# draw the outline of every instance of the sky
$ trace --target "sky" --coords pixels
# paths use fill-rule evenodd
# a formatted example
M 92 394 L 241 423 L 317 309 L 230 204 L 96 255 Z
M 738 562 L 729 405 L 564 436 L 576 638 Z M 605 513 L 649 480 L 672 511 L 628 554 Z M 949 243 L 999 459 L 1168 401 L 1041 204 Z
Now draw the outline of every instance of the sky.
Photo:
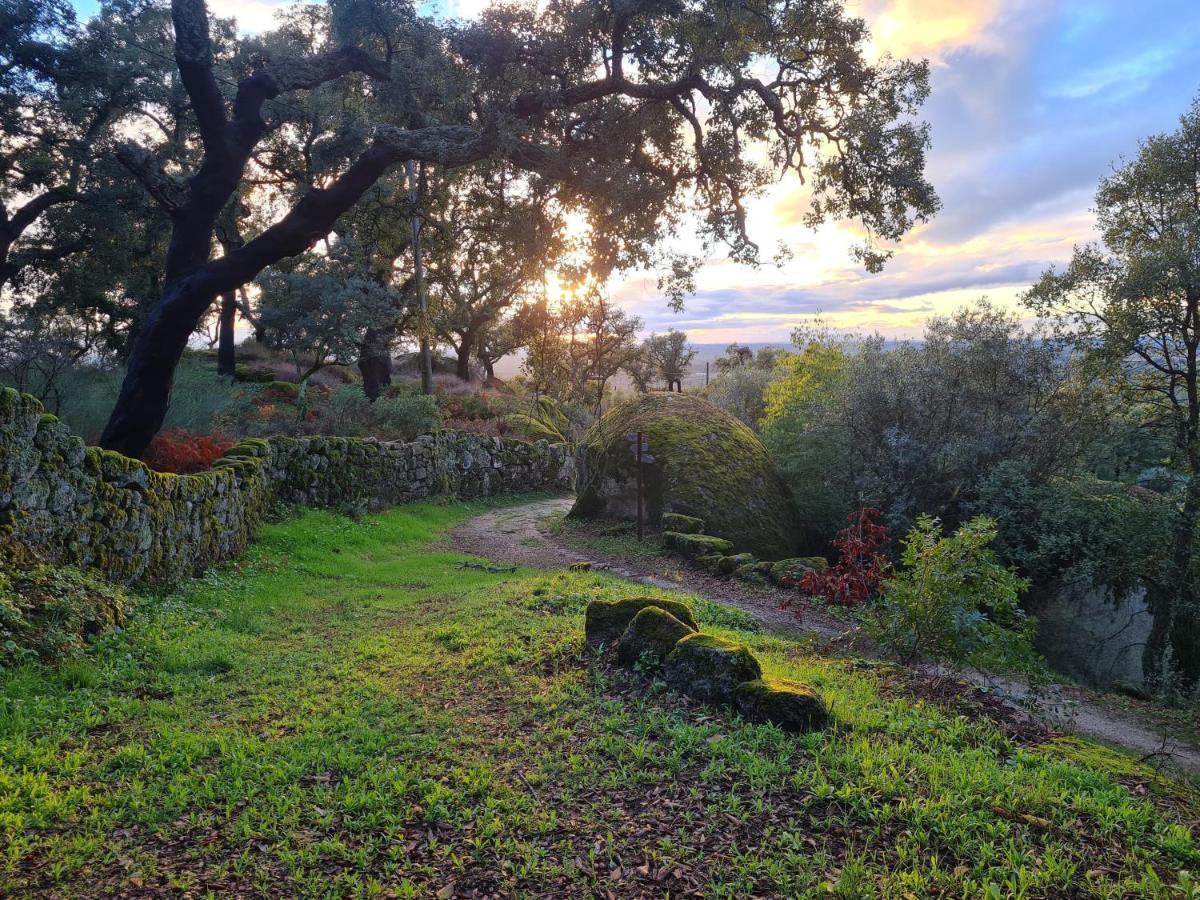
M 806 205 L 793 175 L 751 205 L 749 227 L 767 252 L 782 240 L 793 254 L 788 264 L 749 269 L 718 258 L 706 263 L 683 313 L 671 313 L 650 275 L 632 275 L 613 284 L 613 296 L 651 332 L 679 328 L 700 343 L 788 341 L 792 330 L 819 315 L 835 328 L 877 331 L 891 338 L 919 335 L 924 321 L 985 296 L 996 304 L 1019 309 L 1019 296 L 1047 266 L 1066 262 L 1074 245 L 1095 239 L 1091 203 L 1098 182 L 1120 158 L 1135 155 L 1139 138 L 1173 129 L 1200 89 L 1200 1 L 1188 0 L 846 0 L 849 10 L 869 22 L 873 52 L 930 59 L 932 94 L 922 114 L 933 134 L 927 174 L 943 201 L 940 214 L 908 235 L 882 273 L 872 276 L 853 263 L 849 250 L 856 240 L 849 226 L 832 224 L 813 232 L 800 222 Z M 214 14 L 236 17 L 243 32 L 269 28 L 277 0 L 208 0 Z M 447 14 L 474 15 L 488 0 L 440 0 Z M 95 0 L 76 0 L 82 14 L 92 12 Z

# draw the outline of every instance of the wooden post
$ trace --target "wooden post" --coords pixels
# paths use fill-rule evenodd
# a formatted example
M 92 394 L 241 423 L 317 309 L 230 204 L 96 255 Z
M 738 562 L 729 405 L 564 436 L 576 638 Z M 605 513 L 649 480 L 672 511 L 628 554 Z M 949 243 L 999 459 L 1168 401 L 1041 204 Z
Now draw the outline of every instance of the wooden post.
M 709 382 L 709 369 L 710 363 L 706 360 L 705 367 L 705 385 L 708 386 Z

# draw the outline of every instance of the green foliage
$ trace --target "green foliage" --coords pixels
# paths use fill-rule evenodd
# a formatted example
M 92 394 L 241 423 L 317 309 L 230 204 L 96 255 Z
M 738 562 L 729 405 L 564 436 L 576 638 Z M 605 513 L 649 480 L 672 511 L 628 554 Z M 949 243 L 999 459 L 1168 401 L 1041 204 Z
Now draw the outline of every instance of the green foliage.
M 1175 509 L 1169 498 L 1141 488 L 1084 477 L 1052 479 L 1039 485 L 1015 464 L 998 465 L 981 483 L 976 501 L 970 506 L 994 519 L 998 529 L 996 549 L 1004 560 L 1016 566 L 1036 587 L 1053 589 L 1061 583 L 1078 582 L 1107 586 L 1117 595 L 1154 584 L 1165 567 Z
M 844 385 L 848 360 L 844 347 L 827 340 L 813 340 L 798 337 L 797 344 L 806 340 L 800 353 L 787 355 L 779 364 L 778 375 L 765 391 L 761 436 L 781 477 L 789 487 L 800 530 L 800 546 L 811 553 L 824 549 L 853 506 L 854 498 L 846 466 L 852 435 L 837 419 L 837 404 Z
M 1152 683 L 1178 678 L 1186 691 L 1200 689 L 1200 632 L 1196 618 L 1200 589 L 1195 570 L 1198 557 L 1197 535 L 1200 530 L 1200 409 L 1197 316 L 1200 311 L 1200 269 L 1194 264 L 1200 247 L 1200 209 L 1195 188 L 1200 178 L 1200 101 L 1198 97 L 1181 119 L 1178 130 L 1144 139 L 1135 157 L 1119 165 L 1100 183 L 1095 200 L 1100 242 L 1077 248 L 1065 270 L 1048 270 L 1023 298 L 1028 306 L 1056 329 L 1098 377 L 1107 379 L 1147 431 L 1168 447 L 1167 460 L 1183 477 L 1184 485 L 1160 589 L 1147 594 L 1155 624 L 1143 653 L 1143 666 Z
M 384 396 L 372 403 L 365 397 L 360 385 L 343 385 L 315 401 L 314 406 L 319 413 L 320 431 L 341 436 L 373 436 L 390 440 L 411 440 L 419 435 L 435 432 L 442 426 L 442 415 L 435 397 L 411 393 Z
M 982 671 L 1020 670 L 1031 674 L 1043 667 L 1032 646 L 1033 622 L 1025 616 L 1019 605 L 1019 595 L 1029 582 L 999 563 L 991 546 L 997 533 L 994 521 L 977 516 L 946 537 L 938 519 L 923 514 L 905 539 L 902 557 L 903 568 L 885 583 L 881 596 L 863 613 L 862 620 L 869 636 L 888 652 L 906 663 L 926 658 L 957 667 L 972 666 Z
M 542 396 L 536 399 L 531 413 L 514 413 L 507 416 L 506 421 L 520 434 L 531 440 L 547 440 L 553 443 L 565 443 L 569 442 L 570 422 L 563 409 L 562 405 L 549 396 Z
M 437 431 L 442 426 L 442 414 L 435 398 L 430 396 L 417 395 L 411 396 L 383 397 L 372 404 L 372 414 L 382 433 L 394 439 L 411 440 L 420 435 Z

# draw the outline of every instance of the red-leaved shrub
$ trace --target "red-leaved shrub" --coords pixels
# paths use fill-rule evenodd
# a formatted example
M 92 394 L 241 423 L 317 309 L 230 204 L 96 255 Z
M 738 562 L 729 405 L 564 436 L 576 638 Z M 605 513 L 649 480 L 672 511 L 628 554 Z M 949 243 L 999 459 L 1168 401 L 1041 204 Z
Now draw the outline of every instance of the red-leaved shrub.
M 209 469 L 235 442 L 219 432 L 203 435 L 195 435 L 184 428 L 174 428 L 159 433 L 152 442 L 145 457 L 146 464 L 157 471 L 181 474 L 195 473 Z
M 848 515 L 849 526 L 839 532 L 832 543 L 839 553 L 838 563 L 827 569 L 808 571 L 800 582 L 800 589 L 809 595 L 823 597 L 827 602 L 847 606 L 857 606 L 871 598 L 890 574 L 890 562 L 880 549 L 891 541 L 885 527 L 877 523 L 881 511 L 874 508 L 865 508 Z

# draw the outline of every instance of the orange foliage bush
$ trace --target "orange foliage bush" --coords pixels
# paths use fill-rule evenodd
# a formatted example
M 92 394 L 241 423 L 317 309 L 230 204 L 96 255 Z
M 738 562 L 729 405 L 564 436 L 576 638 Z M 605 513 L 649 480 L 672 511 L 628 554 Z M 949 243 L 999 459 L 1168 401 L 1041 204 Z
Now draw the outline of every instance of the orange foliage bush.
M 147 452 L 145 463 L 157 471 L 184 474 L 196 473 L 208 469 L 236 442 L 219 432 L 203 435 L 195 435 L 183 428 L 175 428 L 158 433 Z

